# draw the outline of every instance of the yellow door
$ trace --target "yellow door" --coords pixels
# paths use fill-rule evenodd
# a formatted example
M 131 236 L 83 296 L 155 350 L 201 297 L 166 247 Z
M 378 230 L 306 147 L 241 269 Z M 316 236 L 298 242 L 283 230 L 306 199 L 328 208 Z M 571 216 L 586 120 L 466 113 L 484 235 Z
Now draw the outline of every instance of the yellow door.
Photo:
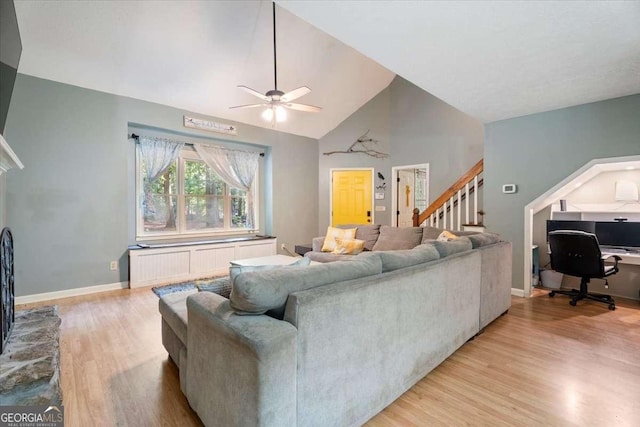
M 344 224 L 366 224 L 372 222 L 372 170 L 337 170 L 332 172 L 332 215 L 331 220 L 332 226 Z

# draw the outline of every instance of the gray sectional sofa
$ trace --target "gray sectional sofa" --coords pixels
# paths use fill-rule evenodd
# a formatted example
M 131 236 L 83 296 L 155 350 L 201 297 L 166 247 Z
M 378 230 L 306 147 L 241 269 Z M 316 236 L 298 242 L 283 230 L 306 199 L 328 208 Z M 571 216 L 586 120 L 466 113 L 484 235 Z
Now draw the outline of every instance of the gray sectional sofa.
M 423 241 L 424 233 L 435 234 L 437 230 L 426 229 L 397 232 L 422 233 L 418 244 L 409 249 L 367 251 L 338 261 L 302 267 L 281 267 L 277 269 L 242 272 L 236 276 L 230 300 L 209 292 L 171 294 L 160 299 L 163 344 L 180 369 L 181 387 L 193 409 L 207 426 L 353 426 L 362 424 L 392 402 L 510 307 L 511 273 L 511 243 L 501 241 L 494 235 L 465 236 L 448 242 L 438 242 L 429 237 Z M 390 232 L 383 227 L 381 237 Z

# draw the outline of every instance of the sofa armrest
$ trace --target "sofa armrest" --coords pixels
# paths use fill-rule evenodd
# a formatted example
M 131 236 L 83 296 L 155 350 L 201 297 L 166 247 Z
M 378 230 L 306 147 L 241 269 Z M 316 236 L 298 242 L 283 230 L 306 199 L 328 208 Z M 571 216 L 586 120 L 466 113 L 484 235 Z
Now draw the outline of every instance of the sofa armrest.
M 322 237 L 316 237 L 312 239 L 312 250 L 316 252 L 320 252 L 322 251 L 323 243 L 324 245 L 325 236 L 320 236 Z
M 297 329 L 289 323 L 271 318 L 265 315 L 243 316 L 235 314 L 227 299 L 210 292 L 203 292 L 190 296 L 187 300 L 188 319 L 187 380 L 187 397 L 190 405 L 198 414 L 205 425 L 234 425 L 251 426 L 296 425 L 296 371 Z

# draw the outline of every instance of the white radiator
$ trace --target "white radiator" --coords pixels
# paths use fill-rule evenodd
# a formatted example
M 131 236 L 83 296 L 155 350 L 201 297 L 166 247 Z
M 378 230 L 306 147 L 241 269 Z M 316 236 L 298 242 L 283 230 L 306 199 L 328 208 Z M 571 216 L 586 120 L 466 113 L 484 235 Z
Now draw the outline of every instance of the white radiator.
M 142 248 L 129 250 L 130 273 L 129 282 L 131 288 L 170 283 L 208 277 L 228 271 L 230 261 L 240 259 L 275 255 L 277 251 L 277 239 L 243 241 L 158 248 Z

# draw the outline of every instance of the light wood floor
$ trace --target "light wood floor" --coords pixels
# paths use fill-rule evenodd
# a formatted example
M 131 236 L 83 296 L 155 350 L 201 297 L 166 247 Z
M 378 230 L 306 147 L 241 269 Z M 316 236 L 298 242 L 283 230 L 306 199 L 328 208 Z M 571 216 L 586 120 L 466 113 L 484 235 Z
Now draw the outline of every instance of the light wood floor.
M 640 426 L 640 302 L 616 298 L 618 310 L 610 311 L 602 304 L 588 302 L 571 308 L 566 297 L 558 296 L 552 299 L 540 293 L 531 299 L 513 298 L 511 310 L 486 328 L 485 332 L 466 344 L 429 375 L 382 412 L 368 422 L 368 426 L 453 426 L 470 425 L 493 426 Z M 61 347 L 62 373 L 66 426 L 202 426 L 179 389 L 178 371 L 161 345 L 160 322 L 156 296 L 147 288 L 119 291 L 55 301 L 62 319 Z

